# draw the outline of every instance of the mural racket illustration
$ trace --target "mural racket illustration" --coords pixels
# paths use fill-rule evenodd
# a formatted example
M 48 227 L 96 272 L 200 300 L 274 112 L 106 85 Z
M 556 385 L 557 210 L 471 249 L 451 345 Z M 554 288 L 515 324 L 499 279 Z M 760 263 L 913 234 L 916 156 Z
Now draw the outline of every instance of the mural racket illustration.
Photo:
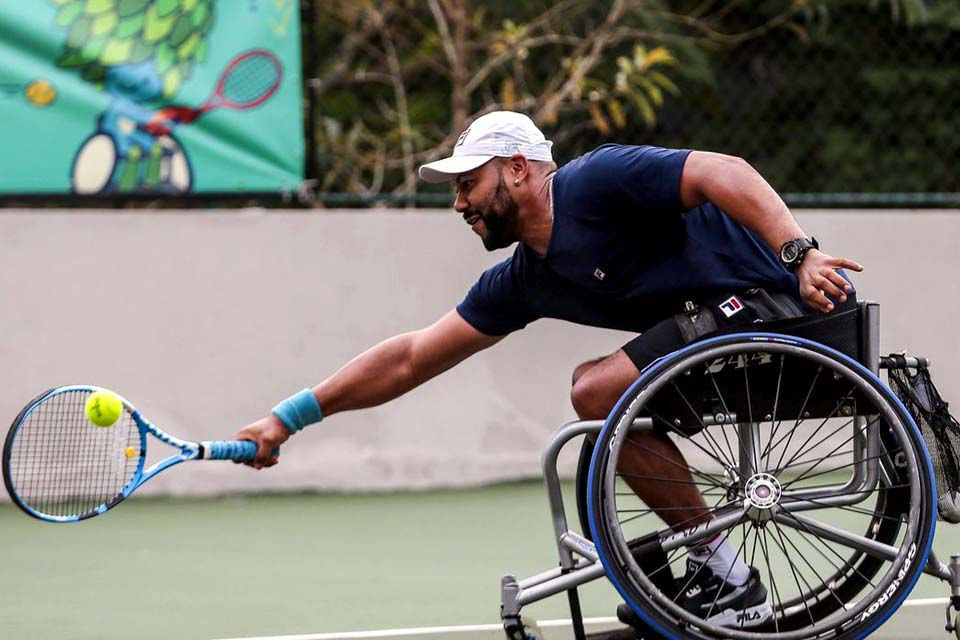
M 271 52 L 261 49 L 238 52 L 224 68 L 208 102 L 196 109 L 173 102 L 195 67 L 208 61 L 208 39 L 215 20 L 215 0 L 48 0 L 58 8 L 56 25 L 67 32 L 62 52 L 56 62 L 58 67 L 76 70 L 82 78 L 110 96 L 110 102 L 97 119 L 96 130 L 81 143 L 73 160 L 70 177 L 72 191 L 81 194 L 137 193 L 177 194 L 191 191 L 194 181 L 194 170 L 188 154 L 174 132 L 178 126 L 195 122 L 200 116 L 217 107 L 246 109 L 261 105 L 278 89 L 283 66 Z

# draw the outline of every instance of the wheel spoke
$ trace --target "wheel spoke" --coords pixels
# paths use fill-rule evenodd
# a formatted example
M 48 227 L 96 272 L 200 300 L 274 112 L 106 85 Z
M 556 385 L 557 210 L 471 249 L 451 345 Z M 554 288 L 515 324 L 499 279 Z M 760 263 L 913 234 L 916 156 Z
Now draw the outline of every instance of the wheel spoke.
M 794 502 L 798 502 L 805 501 L 820 505 L 825 508 L 836 509 L 853 513 L 878 517 L 884 519 L 891 521 L 902 522 L 902 518 L 898 518 L 872 511 L 849 505 L 834 505 L 812 498 L 803 498 L 801 497 L 794 500 Z
M 809 447 L 809 450 L 812 451 L 841 431 L 852 425 L 855 421 L 855 417 L 851 417 L 850 419 L 844 422 L 836 429 L 820 440 L 815 444 Z M 855 431 L 851 436 L 842 442 L 829 453 L 821 457 L 821 462 L 833 456 L 838 449 L 852 441 L 857 436 Z M 787 463 L 791 464 L 805 452 L 801 448 Z
M 807 599 L 803 597 L 804 593 L 804 589 L 800 584 L 801 578 L 809 591 L 813 591 L 808 581 L 802 575 L 798 575 L 796 568 L 790 557 L 790 553 L 786 547 L 783 534 L 779 527 L 775 521 L 771 521 L 774 525 L 774 530 L 777 536 L 774 541 L 781 550 L 791 572 L 798 590 L 799 598 L 802 600 L 804 607 L 812 625 L 817 624 L 807 603 Z
M 679 484 L 684 484 L 700 486 L 701 485 L 706 484 L 695 480 L 688 480 L 675 478 L 671 478 L 663 476 L 654 476 L 642 474 L 628 473 L 618 472 L 617 477 L 646 480 L 653 480 L 663 482 L 667 482 Z M 724 488 L 720 485 L 714 484 L 712 485 L 705 485 L 711 488 Z
M 822 457 L 816 460 L 812 459 L 797 461 L 778 470 L 778 473 L 781 473 L 787 469 L 805 465 L 806 464 L 812 464 L 816 462 L 822 461 Z M 835 456 L 848 455 L 852 455 L 855 453 L 853 449 L 845 451 L 835 453 Z
M 703 434 L 705 439 L 709 440 L 716 460 L 722 463 L 727 463 L 725 466 L 734 464 L 732 460 L 727 460 L 719 450 L 719 446 L 709 434 L 708 428 L 703 421 L 702 416 L 700 416 L 693 406 L 674 381 L 670 381 L 672 386 L 680 396 L 686 406 L 694 417 L 701 428 L 700 434 Z M 685 435 L 675 428 L 673 429 L 681 435 Z
M 769 469 L 769 455 L 770 451 L 769 446 L 777 429 L 775 425 L 777 417 L 784 366 L 785 355 L 780 353 L 780 363 L 773 406 L 773 410 L 771 416 L 771 434 L 766 447 L 767 453 L 765 457 L 761 451 L 761 456 L 764 460 L 764 469 Z
M 671 422 L 656 412 L 650 411 L 650 416 L 655 419 L 660 421 L 665 427 L 699 449 L 710 458 L 721 464 L 725 468 L 731 468 L 730 463 L 712 447 L 713 451 L 708 450 L 687 434 L 685 434 L 681 431 Z M 703 430 L 707 429 L 701 418 L 697 417 L 698 422 Z
M 779 523 L 775 520 L 772 520 L 775 526 L 782 536 L 791 546 L 797 552 L 797 556 L 801 559 L 813 573 L 821 585 L 828 585 L 828 581 L 820 574 L 803 553 L 783 530 Z M 826 591 L 831 594 L 834 598 L 840 604 L 842 608 L 846 609 L 846 603 L 841 600 L 831 588 L 827 587 Z M 812 544 L 802 536 L 800 537 L 808 544 Z M 820 602 L 818 596 L 816 601 Z
M 720 391 L 720 387 L 717 386 L 717 380 L 713 376 L 713 372 L 707 367 L 707 373 L 710 377 L 710 381 L 717 393 L 717 397 L 720 398 L 720 404 L 723 408 L 723 413 L 728 416 L 732 415 L 725 399 Z M 719 431 L 723 434 L 723 438 L 727 444 L 727 449 L 730 453 L 730 466 L 736 469 L 736 464 L 734 464 L 737 458 L 733 452 L 733 448 L 730 443 L 730 440 L 727 436 L 727 429 L 722 429 Z M 721 445 L 717 444 L 718 448 Z
M 872 489 L 856 491 L 858 493 L 872 493 L 880 491 L 900 488 L 904 488 L 910 486 L 909 484 L 898 484 L 894 485 L 886 485 L 878 486 Z M 822 489 L 831 488 L 835 489 L 841 487 L 835 483 L 830 484 L 806 486 L 801 489 L 797 489 L 797 491 L 812 491 L 818 489 Z M 791 493 L 784 492 L 782 499 L 800 500 L 804 499 L 803 496 L 795 495 Z M 845 494 L 836 494 L 839 495 L 847 495 Z
M 726 416 L 731 416 L 732 414 L 726 401 L 724 395 L 720 390 L 713 373 L 708 366 L 707 371 L 710 378 L 711 382 L 720 401 Z M 721 432 L 727 445 L 727 450 L 730 454 L 730 461 L 732 466 L 736 457 L 733 452 L 733 448 L 730 442 L 725 429 L 721 429 Z
M 823 369 L 823 365 L 819 365 L 808 390 L 793 427 L 789 430 L 787 443 L 781 453 L 777 468 L 782 468 L 783 458 L 795 433 L 800 424 L 803 420 L 803 416 L 815 386 Z M 771 441 L 774 439 L 771 435 Z M 773 448 L 778 445 L 772 445 Z
M 675 533 L 684 529 L 683 525 L 701 519 L 705 514 L 699 513 L 695 515 L 678 522 L 667 528 Z M 729 502 L 725 504 L 708 511 L 706 515 L 716 516 L 730 510 L 729 507 L 737 505 L 733 502 Z M 640 514 L 634 515 L 624 520 L 620 521 L 620 524 L 625 524 L 649 514 L 649 512 Z M 659 530 L 658 534 L 665 534 L 666 530 Z M 616 511 L 619 515 L 620 510 Z
M 847 395 L 840 400 L 830 413 L 821 420 L 819 425 L 814 430 L 807 439 L 805 443 L 797 450 L 787 462 L 789 464 L 798 456 L 803 454 L 803 447 L 807 444 L 824 428 L 828 421 L 835 417 L 835 415 L 843 405 L 843 401 L 852 396 L 855 389 L 851 388 Z M 777 442 L 773 444 L 774 448 L 778 447 L 782 442 L 786 441 L 781 459 L 781 464 L 784 455 L 788 450 L 793 437 L 798 430 L 799 425 L 803 420 L 802 416 L 793 428 L 785 435 L 780 438 Z
M 874 459 L 880 459 L 888 456 L 892 453 L 902 451 L 902 447 L 897 449 L 873 456 L 867 457 L 860 461 L 856 461 L 835 467 L 831 469 L 823 471 L 810 475 L 804 476 L 807 480 L 824 475 L 830 474 L 842 469 Z M 786 488 L 798 481 L 800 477 L 782 485 L 782 488 Z
M 839 444 L 832 450 L 822 455 L 818 461 L 801 473 L 798 477 L 791 480 L 789 484 L 795 483 L 808 476 L 808 474 L 816 468 L 826 460 L 839 456 L 838 449 L 839 449 L 846 445 L 856 437 L 856 433 L 855 433 Z M 823 472 L 828 473 L 834 472 L 837 468 L 831 468 Z M 840 429 L 844 428 L 847 425 L 843 425 Z M 783 470 L 778 470 L 778 474 Z M 850 464 L 856 464 L 856 461 Z
M 658 458 L 663 460 L 682 470 L 689 471 L 692 475 L 700 477 L 711 483 L 716 487 L 724 489 L 726 488 L 719 482 L 715 480 L 708 474 L 699 470 L 691 465 L 683 465 L 656 451 L 628 437 L 626 441 L 634 446 L 643 450 L 653 455 Z
M 810 529 L 808 525 L 796 515 L 788 512 L 781 512 L 785 514 L 799 526 L 795 527 L 785 520 L 778 520 L 783 525 L 788 526 L 802 534 L 804 532 L 818 540 L 822 547 L 830 551 L 845 565 L 851 568 L 862 578 L 874 588 L 877 586 L 868 578 L 861 573 L 856 567 L 852 565 L 828 543 L 843 544 L 834 540 L 828 540 Z M 820 548 L 815 545 L 813 545 L 829 563 L 830 561 Z M 848 534 L 853 538 L 866 541 L 862 536 L 856 536 L 852 534 Z M 864 551 L 853 546 L 845 547 L 860 551 Z M 833 566 L 838 569 L 843 567 L 834 564 Z
M 765 527 L 758 528 L 758 539 L 762 533 L 761 547 L 767 566 L 769 579 L 773 593 L 778 605 L 778 609 L 782 611 L 783 607 L 782 599 L 780 596 L 778 587 L 774 577 L 766 542 L 766 531 Z M 779 633 L 779 619 L 774 615 L 774 623 L 776 632 Z

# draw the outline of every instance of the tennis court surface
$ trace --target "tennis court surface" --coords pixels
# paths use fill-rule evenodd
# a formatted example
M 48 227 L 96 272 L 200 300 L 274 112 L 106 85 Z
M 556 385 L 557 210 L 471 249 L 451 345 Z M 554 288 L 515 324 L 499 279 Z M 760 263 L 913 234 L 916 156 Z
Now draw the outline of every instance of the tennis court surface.
M 69 525 L 54 525 L 31 520 L 10 504 L 0 504 L 0 531 L 5 543 L 0 554 L 2 639 L 39 640 L 64 637 L 79 640 L 178 639 L 341 640 L 367 638 L 482 640 L 504 638 L 499 622 L 499 579 L 508 572 L 525 577 L 552 567 L 556 561 L 543 485 L 537 481 L 466 490 L 368 495 L 297 494 L 207 499 L 158 499 L 134 497 L 104 517 Z M 946 585 L 923 575 L 906 605 L 873 638 L 949 638 L 943 629 Z M 613 616 L 619 597 L 607 583 L 600 579 L 581 588 L 581 599 L 591 632 L 618 626 Z M 538 622 L 543 640 L 572 638 L 565 598 L 560 596 L 526 607 L 525 616 Z M 941 524 L 934 547 L 943 560 L 960 548 L 960 532 Z
M 358 640 L 362 639 L 397 640 L 438 640 L 445 637 L 454 640 L 501 640 L 505 637 L 501 626 L 496 624 L 375 630 L 341 633 L 222 639 L 217 640 Z M 942 617 L 945 623 L 944 609 L 948 598 L 909 599 L 883 627 L 870 637 L 880 640 L 898 640 L 904 638 L 950 638 L 951 634 L 933 624 Z M 585 625 L 589 640 L 626 640 L 629 636 L 616 618 L 586 618 Z M 557 619 L 537 622 L 533 630 L 541 640 L 574 640 L 570 619 Z

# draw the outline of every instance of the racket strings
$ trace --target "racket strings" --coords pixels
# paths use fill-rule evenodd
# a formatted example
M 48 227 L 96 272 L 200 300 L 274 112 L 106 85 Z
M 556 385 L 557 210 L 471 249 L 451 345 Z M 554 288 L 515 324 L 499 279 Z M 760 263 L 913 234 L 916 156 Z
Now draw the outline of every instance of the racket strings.
M 228 72 L 223 85 L 222 95 L 228 101 L 239 107 L 255 103 L 261 99 L 273 89 L 279 77 L 280 69 L 276 61 L 266 55 L 252 55 L 237 62 L 235 66 Z
M 23 419 L 11 447 L 8 467 L 16 494 L 25 505 L 40 513 L 57 517 L 81 516 L 92 513 L 118 496 L 140 466 L 141 444 L 139 428 L 126 409 L 112 427 L 96 427 L 85 416 L 85 403 L 92 390 L 70 390 L 51 395 L 39 402 Z

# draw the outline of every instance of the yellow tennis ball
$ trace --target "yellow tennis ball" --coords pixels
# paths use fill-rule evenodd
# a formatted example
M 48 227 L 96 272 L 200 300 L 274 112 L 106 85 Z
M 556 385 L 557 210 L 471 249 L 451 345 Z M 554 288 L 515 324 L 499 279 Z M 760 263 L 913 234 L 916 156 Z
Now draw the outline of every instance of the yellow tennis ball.
M 110 427 L 114 425 L 120 417 L 123 410 L 123 404 L 119 397 L 115 394 L 106 390 L 101 390 L 95 392 L 88 397 L 85 404 L 85 412 L 90 422 L 99 427 Z
M 45 80 L 39 79 L 33 81 L 26 86 L 25 91 L 25 95 L 28 101 L 37 106 L 46 106 L 52 103 L 56 97 L 56 91 L 52 84 Z

